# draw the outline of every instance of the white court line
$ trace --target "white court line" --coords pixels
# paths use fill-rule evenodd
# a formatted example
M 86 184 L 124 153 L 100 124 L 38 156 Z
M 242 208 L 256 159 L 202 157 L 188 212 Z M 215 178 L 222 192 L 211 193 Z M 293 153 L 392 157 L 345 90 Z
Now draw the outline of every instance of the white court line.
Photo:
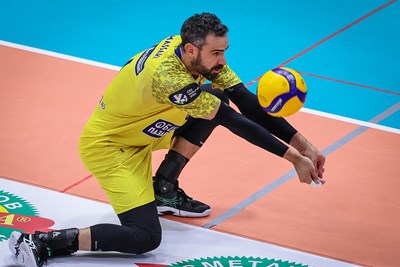
M 400 129 L 385 126 L 376 124 L 371 122 L 367 122 L 342 116 L 324 112 L 310 109 L 306 108 L 302 108 L 300 111 L 322 117 L 326 117 L 332 119 L 346 122 L 358 125 L 376 129 L 393 133 L 400 134 Z
M 107 69 L 118 71 L 122 68 L 121 67 L 104 63 L 99 62 L 85 59 L 77 57 L 67 55 L 59 53 L 41 49 L 36 48 L 18 44 L 13 43 L 0 40 L 0 45 L 1 45 L 26 51 L 45 55 L 53 57 L 67 60 L 71 61 L 85 64 L 102 68 Z
M 40 49 L 18 44 L 13 43 L 0 40 L 0 45 L 36 53 L 54 57 L 71 61 L 85 64 L 102 68 L 112 70 L 119 71 L 122 67 L 109 64 L 99 62 L 76 57 L 63 54 L 46 50 Z M 302 108 L 301 111 L 307 113 L 315 115 L 345 122 L 376 129 L 384 131 L 393 133 L 400 134 L 400 129 L 384 126 L 369 122 L 353 119 L 346 117 L 324 112 L 310 109 L 306 108 Z

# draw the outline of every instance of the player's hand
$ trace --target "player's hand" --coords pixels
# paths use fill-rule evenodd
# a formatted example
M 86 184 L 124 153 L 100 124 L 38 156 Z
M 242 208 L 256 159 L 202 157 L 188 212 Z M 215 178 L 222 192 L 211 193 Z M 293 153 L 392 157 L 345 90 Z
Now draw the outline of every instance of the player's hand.
M 300 154 L 310 159 L 313 163 L 318 174 L 318 177 L 322 178 L 325 170 L 324 168 L 325 162 L 325 156 L 323 156 L 317 148 L 308 141 L 298 132 L 293 136 L 291 142 L 290 140 L 290 145 L 297 149 Z
M 320 153 L 316 148 L 310 145 L 308 148 L 302 151 L 301 152 L 302 155 L 310 159 L 313 163 L 318 175 L 318 177 L 323 178 L 323 175 L 325 171 L 324 164 L 325 166 L 325 160 L 326 160 L 325 156 Z
M 318 185 L 322 185 L 326 182 L 323 179 L 318 176 L 318 173 L 315 167 L 313 162 L 307 157 L 303 156 L 301 156 L 298 161 L 293 162 L 294 166 L 295 169 L 299 178 L 300 182 L 305 183 L 311 185 L 312 181 L 313 182 Z
M 285 154 L 284 157 L 292 163 L 296 171 L 299 178 L 300 182 L 305 183 L 311 185 L 313 180 L 314 184 L 321 185 L 326 182 L 319 176 L 317 167 L 316 169 L 316 164 L 308 157 L 301 154 L 296 150 L 289 148 Z M 323 162 L 324 158 L 321 158 L 322 167 L 323 169 Z M 318 161 L 318 158 L 315 159 Z

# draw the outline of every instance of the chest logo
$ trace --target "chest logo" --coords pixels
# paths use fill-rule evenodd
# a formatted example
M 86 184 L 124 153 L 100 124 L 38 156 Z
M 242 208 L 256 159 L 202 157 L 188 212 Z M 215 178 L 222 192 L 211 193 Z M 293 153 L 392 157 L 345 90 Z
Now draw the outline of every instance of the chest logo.
M 176 125 L 167 121 L 160 119 L 150 125 L 145 128 L 142 132 L 150 136 L 155 138 L 159 138 L 178 128 L 179 126 Z

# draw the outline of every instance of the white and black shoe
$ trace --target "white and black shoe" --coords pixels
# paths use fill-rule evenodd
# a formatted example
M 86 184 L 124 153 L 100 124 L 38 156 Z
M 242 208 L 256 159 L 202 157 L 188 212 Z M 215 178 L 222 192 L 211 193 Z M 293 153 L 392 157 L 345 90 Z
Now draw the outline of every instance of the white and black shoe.
M 9 241 L 9 248 L 10 250 L 13 255 L 17 255 L 18 254 L 18 250 L 19 246 L 22 241 L 22 233 L 17 231 L 13 231 L 10 236 Z
M 17 256 L 17 263 L 22 266 L 31 267 L 38 267 L 43 266 L 43 264 L 47 263 L 47 259 L 51 256 L 51 251 L 47 244 L 41 241 L 41 240 L 37 235 L 33 234 L 28 234 L 16 232 L 12 232 L 9 241 L 9 246 L 10 250 L 13 254 Z
M 161 215 L 172 215 L 182 217 L 204 217 L 209 215 L 211 210 L 210 206 L 206 204 L 189 197 L 178 185 L 177 181 L 174 189 L 168 192 L 163 194 L 155 190 L 155 197 L 157 206 L 158 214 Z

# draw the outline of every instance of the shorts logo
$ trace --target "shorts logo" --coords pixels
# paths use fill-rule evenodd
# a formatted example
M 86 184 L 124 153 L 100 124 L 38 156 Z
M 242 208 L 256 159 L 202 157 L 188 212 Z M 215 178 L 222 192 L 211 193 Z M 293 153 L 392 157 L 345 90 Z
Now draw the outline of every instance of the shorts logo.
M 159 138 L 178 128 L 179 126 L 176 125 L 164 120 L 160 119 L 158 120 L 147 127 L 142 131 L 144 133 L 150 136 L 155 138 Z
M 192 102 L 201 94 L 201 90 L 199 85 L 195 83 L 192 83 L 180 90 L 169 96 L 170 101 L 178 105 L 184 105 Z

